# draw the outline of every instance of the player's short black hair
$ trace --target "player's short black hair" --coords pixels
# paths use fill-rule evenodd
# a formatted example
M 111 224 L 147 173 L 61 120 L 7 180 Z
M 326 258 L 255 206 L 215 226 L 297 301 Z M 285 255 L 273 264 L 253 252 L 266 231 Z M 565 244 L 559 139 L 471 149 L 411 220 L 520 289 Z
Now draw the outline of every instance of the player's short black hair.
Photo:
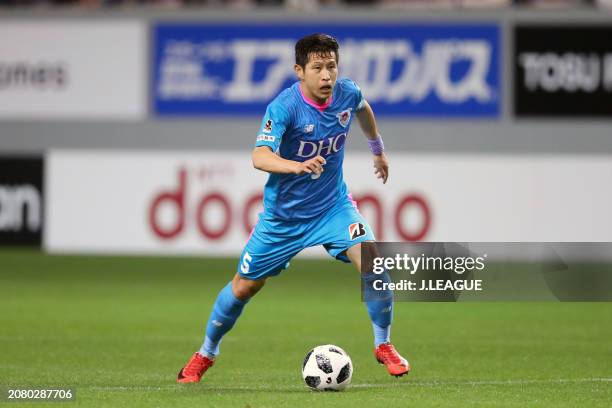
M 337 63 L 339 60 L 339 45 L 336 39 L 329 35 L 321 33 L 315 33 L 302 38 L 295 44 L 295 54 L 296 64 L 301 66 L 303 69 L 307 65 L 310 55 L 313 54 L 323 56 L 329 56 L 333 51 Z

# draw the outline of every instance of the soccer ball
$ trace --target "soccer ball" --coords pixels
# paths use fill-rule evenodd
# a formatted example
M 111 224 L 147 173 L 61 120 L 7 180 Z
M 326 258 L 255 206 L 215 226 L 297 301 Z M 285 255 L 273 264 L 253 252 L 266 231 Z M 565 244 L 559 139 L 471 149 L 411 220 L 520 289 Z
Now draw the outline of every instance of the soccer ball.
M 302 375 L 307 386 L 314 390 L 333 391 L 339 391 L 344 389 L 350 384 L 353 371 L 352 361 L 346 352 L 341 348 L 334 345 L 322 345 L 315 348 L 308 352 L 303 362 Z

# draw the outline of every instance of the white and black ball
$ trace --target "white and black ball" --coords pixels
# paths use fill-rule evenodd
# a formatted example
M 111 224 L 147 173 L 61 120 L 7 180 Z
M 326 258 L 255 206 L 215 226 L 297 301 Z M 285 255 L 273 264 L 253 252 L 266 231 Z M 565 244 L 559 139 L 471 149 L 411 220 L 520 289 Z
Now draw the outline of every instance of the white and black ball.
M 353 371 L 353 367 L 351 359 L 347 353 L 340 347 L 333 345 L 322 345 L 315 348 L 308 352 L 304 360 L 302 370 L 302 375 L 305 382 L 308 387 L 314 390 L 327 391 L 339 391 L 344 389 L 350 384 Z

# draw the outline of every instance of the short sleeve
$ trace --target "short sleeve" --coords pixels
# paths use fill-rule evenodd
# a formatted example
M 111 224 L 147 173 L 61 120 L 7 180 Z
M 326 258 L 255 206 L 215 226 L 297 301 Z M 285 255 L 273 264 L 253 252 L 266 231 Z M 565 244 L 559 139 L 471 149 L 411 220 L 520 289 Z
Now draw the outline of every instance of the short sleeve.
M 358 111 L 363 109 L 365 106 L 365 100 L 363 96 L 360 88 L 355 82 L 351 80 L 350 83 L 354 89 L 353 90 L 356 96 L 355 100 L 356 100 L 354 111 Z
M 289 125 L 290 121 L 290 117 L 287 111 L 278 103 L 272 102 L 268 106 L 256 139 L 255 147 L 266 146 L 270 147 L 273 151 L 277 151 L 280 145 L 282 137 Z

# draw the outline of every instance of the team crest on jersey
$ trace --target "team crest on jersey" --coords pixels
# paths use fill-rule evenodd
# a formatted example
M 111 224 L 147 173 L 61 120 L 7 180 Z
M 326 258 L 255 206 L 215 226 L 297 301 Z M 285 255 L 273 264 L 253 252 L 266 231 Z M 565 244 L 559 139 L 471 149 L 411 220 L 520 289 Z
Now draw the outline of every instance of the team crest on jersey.
M 263 130 L 264 133 L 271 133 L 272 131 L 273 122 L 270 118 L 266 123 Z
M 314 124 L 309 124 L 304 126 L 304 132 L 307 133 L 312 133 L 314 129 Z
M 341 112 L 336 115 L 340 124 L 342 127 L 346 127 L 348 124 L 350 120 L 351 116 L 351 108 L 350 108 Z
M 349 226 L 349 233 L 351 240 L 354 240 L 362 236 L 366 235 L 366 232 L 364 224 L 360 223 L 354 223 Z

